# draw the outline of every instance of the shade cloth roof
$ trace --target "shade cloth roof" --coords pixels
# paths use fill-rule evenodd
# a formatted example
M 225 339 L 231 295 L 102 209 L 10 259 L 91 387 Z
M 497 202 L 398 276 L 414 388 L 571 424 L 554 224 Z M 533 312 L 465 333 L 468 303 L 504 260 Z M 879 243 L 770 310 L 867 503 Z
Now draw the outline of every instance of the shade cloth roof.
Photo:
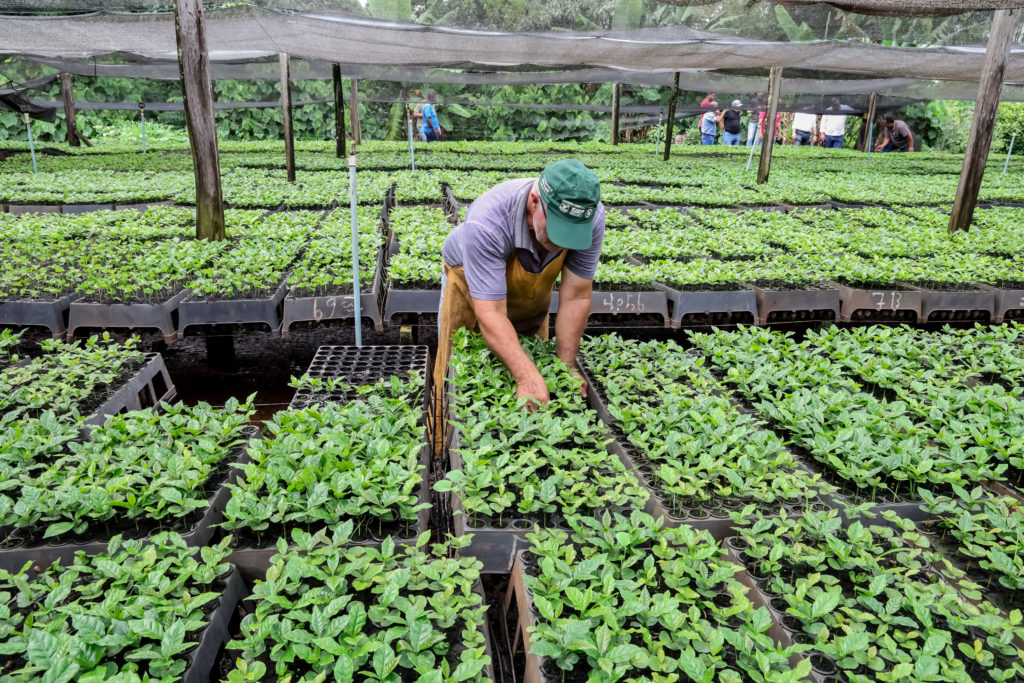
M 575 33 L 513 33 L 395 23 L 341 14 L 285 14 L 248 8 L 244 13 L 211 12 L 206 22 L 207 41 L 213 61 L 260 59 L 283 51 L 300 58 L 362 66 L 472 67 L 503 68 L 522 65 L 552 69 L 591 67 L 646 71 L 690 69 L 742 69 L 777 66 L 887 77 L 965 81 L 977 81 L 985 56 L 983 47 L 896 48 L 851 41 L 822 41 L 806 43 L 784 43 L 714 35 L 679 26 L 640 30 Z M 156 60 L 176 60 L 176 42 L 172 15 L 128 15 L 99 12 L 69 17 L 0 17 L 0 54 L 80 58 L 115 53 Z M 1008 83 L 1024 83 L 1024 48 L 1017 46 L 1011 53 L 1006 73 Z

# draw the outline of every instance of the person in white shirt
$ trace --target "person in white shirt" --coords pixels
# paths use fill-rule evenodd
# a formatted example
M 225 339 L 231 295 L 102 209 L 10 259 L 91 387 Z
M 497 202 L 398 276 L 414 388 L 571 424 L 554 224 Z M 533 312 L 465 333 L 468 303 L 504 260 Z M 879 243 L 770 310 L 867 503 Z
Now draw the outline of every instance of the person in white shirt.
M 820 124 L 819 132 L 823 139 L 825 148 L 843 148 L 847 115 L 839 112 L 853 111 L 850 107 L 841 104 L 839 98 L 833 98 L 831 105 L 822 116 Z
M 794 116 L 792 127 L 794 140 L 794 145 L 798 146 L 811 144 L 812 136 L 816 131 L 817 125 L 817 118 L 815 114 L 801 112 L 797 112 Z

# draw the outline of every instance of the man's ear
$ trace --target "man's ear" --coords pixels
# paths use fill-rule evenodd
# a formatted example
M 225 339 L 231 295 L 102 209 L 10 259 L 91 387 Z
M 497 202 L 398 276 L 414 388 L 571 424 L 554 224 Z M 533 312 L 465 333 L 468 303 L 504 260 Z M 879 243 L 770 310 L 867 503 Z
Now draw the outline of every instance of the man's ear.
M 527 209 L 532 212 L 532 211 L 536 210 L 540 200 L 539 192 L 535 186 L 530 191 L 528 195 L 527 204 Z

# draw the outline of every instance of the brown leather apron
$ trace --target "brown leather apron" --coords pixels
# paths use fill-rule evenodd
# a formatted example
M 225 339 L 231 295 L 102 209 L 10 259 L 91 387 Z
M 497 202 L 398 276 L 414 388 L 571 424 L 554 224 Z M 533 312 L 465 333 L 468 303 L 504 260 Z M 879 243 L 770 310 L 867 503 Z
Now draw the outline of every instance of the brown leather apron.
M 535 334 L 544 339 L 548 339 L 549 321 L 549 308 L 553 285 L 561 271 L 568 251 L 563 251 L 539 273 L 529 273 L 522 266 L 516 252 L 510 256 L 506 265 L 506 301 L 508 318 L 519 334 Z M 443 386 L 451 350 L 451 336 L 460 328 L 464 327 L 473 331 L 479 331 L 479 324 L 475 314 L 463 266 L 453 267 L 444 263 L 446 282 L 439 323 L 437 352 L 433 377 L 435 385 L 439 390 Z

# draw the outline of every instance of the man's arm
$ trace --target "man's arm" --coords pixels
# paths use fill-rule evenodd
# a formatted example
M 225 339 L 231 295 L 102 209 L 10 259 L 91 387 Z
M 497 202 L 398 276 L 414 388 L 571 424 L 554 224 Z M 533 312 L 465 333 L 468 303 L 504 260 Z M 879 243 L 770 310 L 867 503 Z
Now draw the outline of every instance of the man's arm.
M 874 151 L 878 152 L 890 142 L 889 138 L 886 133 L 883 137 L 882 142 L 876 146 Z
M 540 373 L 520 344 L 514 327 L 508 318 L 506 299 L 494 301 L 472 298 L 472 302 L 482 335 L 490 348 L 508 368 L 517 384 L 517 396 L 527 398 L 529 409 L 535 407 L 534 401 L 541 404 L 549 402 L 549 395 L 547 385 Z
M 908 151 L 913 152 L 915 148 L 914 143 L 914 138 L 912 132 L 908 132 Z
M 559 308 L 556 320 L 556 335 L 557 357 L 575 370 L 575 359 L 581 338 L 586 326 L 590 311 L 593 280 L 577 276 L 567 267 L 562 267 L 561 284 L 559 288 Z M 586 385 L 581 390 L 586 396 Z

